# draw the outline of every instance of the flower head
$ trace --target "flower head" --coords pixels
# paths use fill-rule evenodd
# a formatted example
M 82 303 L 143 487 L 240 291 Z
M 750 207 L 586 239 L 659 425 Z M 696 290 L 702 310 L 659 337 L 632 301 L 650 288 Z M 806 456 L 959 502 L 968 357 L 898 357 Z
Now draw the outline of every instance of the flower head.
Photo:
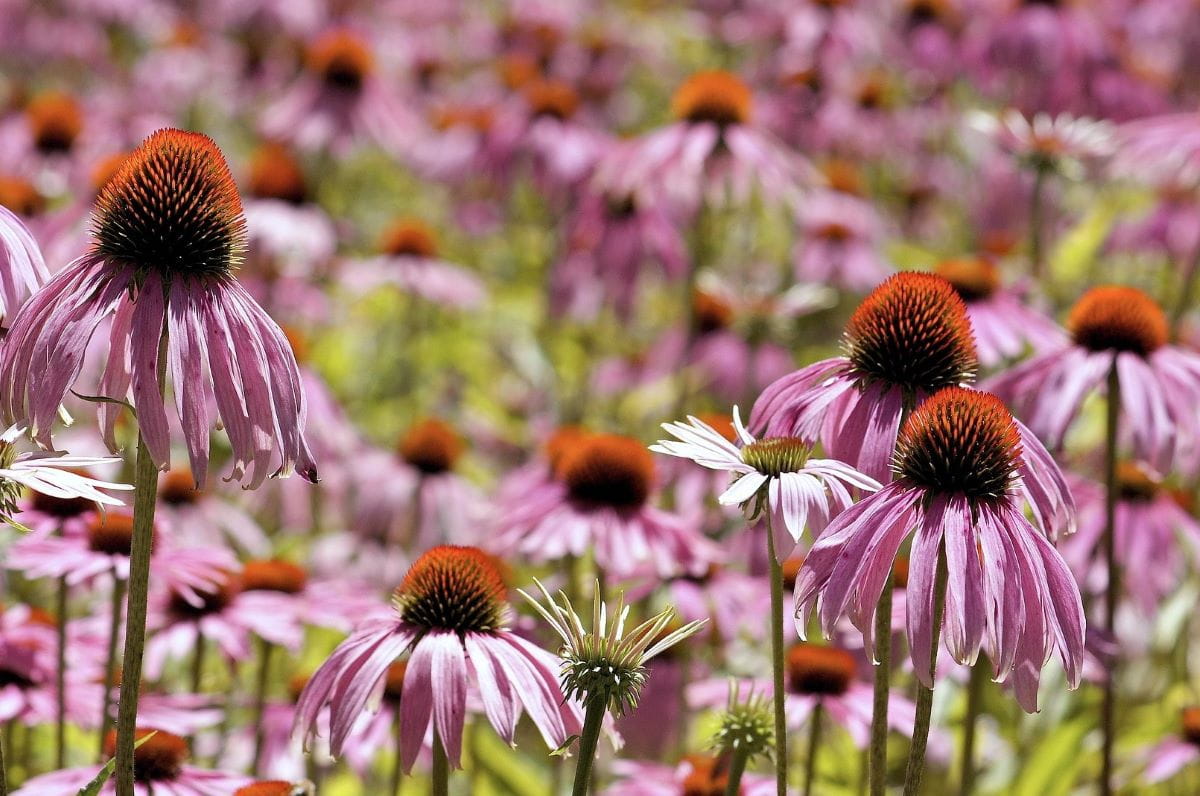
M 762 755 L 769 755 L 772 747 L 774 734 L 773 717 L 769 703 L 763 695 L 752 690 L 743 701 L 739 694 L 739 682 L 731 680 L 726 708 L 720 715 L 718 728 L 713 737 L 713 747 L 723 751 L 746 750 L 746 759 L 751 760 Z
M 228 275 L 240 261 L 246 244 L 245 220 L 236 184 L 220 150 L 210 138 L 201 134 L 164 128 L 152 134 L 126 159 L 97 196 L 93 222 L 94 252 L 127 262 L 140 273 L 154 269 L 168 282 L 172 276 Z
M 749 121 L 753 100 L 750 88 L 738 76 L 725 71 L 715 70 L 696 73 L 687 79 L 676 91 L 671 101 L 672 114 L 678 119 L 690 122 L 710 122 L 718 125 L 743 124 Z
M 662 427 L 679 440 L 664 440 L 650 447 L 651 451 L 690 459 L 705 467 L 728 471 L 738 478 L 717 500 L 723 505 L 744 505 L 753 518 L 765 510 L 771 516 L 773 530 L 787 530 L 793 543 L 799 540 L 807 524 L 816 536 L 832 517 L 851 504 L 850 488 L 873 492 L 881 486 L 878 482 L 843 463 L 830 459 L 811 458 L 812 444 L 800 438 L 788 436 L 757 439 L 747 431 L 735 406 L 732 414 L 736 443 L 700 419 L 689 416 L 688 423 L 666 423 Z
M 668 608 L 626 632 L 629 610 L 621 594 L 611 616 L 601 598 L 598 584 L 594 594 L 591 630 L 587 630 L 565 593 L 560 591 L 557 600 L 535 579 L 545 603 L 540 602 L 522 590 L 517 590 L 550 625 L 562 640 L 562 689 L 567 696 L 577 698 L 586 705 L 598 700 L 620 715 L 636 706 L 646 679 L 645 665 L 648 660 L 699 631 L 708 620 L 696 620 L 668 632 L 668 627 L 674 618 L 674 608 Z
M 920 273 L 901 273 L 888 278 L 862 302 L 851 317 L 845 329 L 845 349 L 853 368 L 864 380 L 899 386 L 909 391 L 933 392 L 937 389 L 971 380 L 977 366 L 975 346 L 965 304 L 948 281 L 938 276 Z
M 393 602 L 403 621 L 419 627 L 460 632 L 488 632 L 501 627 L 506 621 L 506 586 L 494 560 L 478 548 L 444 545 L 428 550 L 414 563 L 395 592 Z

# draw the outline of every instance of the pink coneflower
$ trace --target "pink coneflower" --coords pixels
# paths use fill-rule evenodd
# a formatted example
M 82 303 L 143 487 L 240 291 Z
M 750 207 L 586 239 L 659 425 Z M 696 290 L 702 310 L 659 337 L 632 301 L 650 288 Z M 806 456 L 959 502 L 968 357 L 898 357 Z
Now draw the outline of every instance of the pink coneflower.
M 0 317 L 6 322 L 12 318 L 31 294 L 50 278 L 40 250 L 32 235 L 19 218 L 8 208 L 0 204 Z
M 321 149 L 329 147 L 343 153 L 353 144 L 366 138 L 398 152 L 407 135 L 416 131 L 418 122 L 380 73 L 375 55 L 366 37 L 349 28 L 333 28 L 318 36 L 308 46 L 305 59 L 306 70 L 284 94 L 263 112 L 260 126 L 266 138 L 290 142 L 303 149 Z
M 728 200 L 743 201 L 755 186 L 774 201 L 791 200 L 810 177 L 807 162 L 751 122 L 754 99 L 751 89 L 738 77 L 726 71 L 707 71 L 694 74 L 678 88 L 671 102 L 675 122 L 633 141 L 617 146 L 596 168 L 604 185 L 622 186 L 650 202 L 663 194 L 684 210 L 693 210 L 706 201 L 721 204 Z
M 367 488 L 361 482 L 355 495 L 354 530 L 392 548 L 418 549 L 446 542 L 457 543 L 473 542 L 478 539 L 483 502 L 477 489 L 456 470 L 466 448 L 465 441 L 456 428 L 441 419 L 429 417 L 419 419 L 402 435 L 394 454 L 361 457 L 362 473 L 373 473 L 376 480 L 381 472 L 387 473 L 387 478 L 376 481 Z
M 1017 500 L 1017 483 L 1034 479 L 1051 482 L 1050 472 L 1020 471 L 1021 432 L 999 398 L 983 393 L 951 386 L 935 394 L 910 415 L 899 437 L 894 461 L 895 481 L 836 518 L 807 556 L 796 581 L 797 630 L 804 637 L 808 614 L 818 600 L 823 632 L 830 635 L 838 618 L 848 613 L 871 649 L 876 605 L 901 543 L 914 530 L 907 588 L 907 635 L 915 673 L 926 689 L 933 686 L 931 662 L 944 608 L 936 602 L 945 583 L 945 645 L 959 663 L 973 663 L 983 647 L 1000 682 L 1012 677 L 1017 700 L 1026 711 L 1035 711 L 1041 667 L 1054 649 L 1062 657 L 1071 687 L 1078 685 L 1084 645 L 1084 620 L 1079 592 L 1065 563 L 1046 537 L 1026 520 Z
M 33 438 L 44 447 L 52 448 L 51 429 L 59 406 L 81 370 L 87 342 L 101 321 L 114 311 L 108 361 L 98 392 L 120 403 L 132 386 L 140 433 L 156 465 L 164 467 L 169 463 L 170 435 L 157 368 L 162 340 L 193 473 L 201 485 L 207 477 L 211 406 L 215 404 L 233 449 L 233 478 L 257 487 L 270 472 L 286 475 L 296 468 L 306 480 L 316 481 L 316 469 L 304 437 L 306 408 L 295 360 L 283 334 L 237 282 L 232 273 L 244 247 L 244 225 L 238 193 L 218 147 L 204 135 L 168 129 L 151 134 L 124 163 L 99 196 L 93 220 L 93 250 L 64 269 L 18 312 L 0 358 L 5 385 L 0 404 L 7 417 L 28 419 Z M 119 407 L 106 403 L 98 409 L 110 449 L 117 449 L 113 433 Z
M 1185 510 L 1153 469 L 1133 461 L 1117 462 L 1115 512 L 1113 528 L 1116 560 L 1137 565 L 1139 575 L 1122 583 L 1145 616 L 1155 616 L 1164 597 L 1180 585 L 1188 562 L 1200 563 L 1200 523 Z M 1079 531 L 1068 538 L 1062 547 L 1063 556 L 1072 566 L 1085 590 L 1103 591 L 1105 581 L 1102 544 L 1106 526 L 1104 486 L 1079 479 L 1073 487 L 1079 508 Z
M 684 757 L 678 765 L 670 766 L 659 763 L 617 759 L 613 762 L 612 769 L 618 780 L 601 791 L 606 796 L 693 796 L 723 796 L 728 784 L 728 760 L 705 754 L 692 754 Z M 752 774 L 747 774 L 742 777 L 740 793 L 744 796 L 775 796 L 775 778 Z
M 803 281 L 837 286 L 856 291 L 864 291 L 873 287 L 893 271 L 878 251 L 883 236 L 882 223 L 874 208 L 862 199 L 843 192 L 825 191 L 808 196 L 799 209 L 801 237 L 797 244 L 794 259 L 796 277 Z
M 1162 309 L 1148 296 L 1136 288 L 1110 285 L 1091 288 L 1072 307 L 1067 322 L 1070 344 L 1032 359 L 990 380 L 986 387 L 1005 399 L 1051 447 L 1060 447 L 1069 426 L 1079 412 L 1085 399 L 1115 374 L 1119 379 L 1119 402 L 1124 419 L 1120 428 L 1131 437 L 1134 455 L 1162 468 L 1170 463 L 1182 440 L 1193 439 L 1197 429 L 1196 405 L 1200 399 L 1200 355 L 1167 344 L 1169 327 Z
M 609 143 L 604 134 L 579 121 L 581 98 L 571 85 L 562 80 L 541 78 L 530 81 L 523 89 L 522 95 L 528 120 L 522 140 L 522 148 L 530 154 L 535 182 L 545 190 L 560 193 L 565 189 L 573 191 L 589 174 Z
M 1037 352 L 1047 349 L 1064 340 L 1062 332 L 1051 320 L 1026 305 L 1016 293 L 1002 286 L 999 270 L 991 259 L 984 257 L 947 259 L 935 265 L 934 272 L 951 283 L 966 305 L 981 365 L 991 367 L 1020 355 L 1027 346 Z
M 104 514 L 89 512 L 78 526 L 74 526 L 60 536 L 33 536 L 20 541 L 10 549 L 7 567 L 23 572 L 28 578 L 63 577 L 69 585 L 88 582 L 100 575 L 112 574 L 114 578 L 125 580 L 129 578 L 130 556 L 133 532 L 133 516 L 126 512 L 109 511 Z
M 249 777 L 236 773 L 204 770 L 187 764 L 189 746 L 183 738 L 163 730 L 141 725 L 136 731 L 135 737 L 143 742 L 134 752 L 134 793 L 138 796 L 152 796 L 156 794 L 172 794 L 176 796 L 226 796 L 249 781 Z M 49 794 L 65 794 L 78 792 L 96 777 L 100 770 L 97 765 L 63 770 L 42 775 L 29 780 L 12 796 L 45 796 Z M 105 739 L 105 755 L 111 757 L 116 747 L 115 732 L 110 732 Z M 107 795 L 116 793 L 116 783 L 110 780 L 98 792 Z
M 799 730 L 818 707 L 849 734 L 855 746 L 861 749 L 867 746 L 870 734 L 873 695 L 870 681 L 860 677 L 859 661 L 851 652 L 839 647 L 797 642 L 787 649 L 785 661 L 785 708 L 789 728 Z M 688 689 L 689 702 L 698 707 L 720 707 L 729 686 L 723 678 L 697 682 Z M 914 724 L 914 704 L 896 692 L 889 696 L 888 723 L 895 731 L 911 736 Z M 768 679 L 749 683 L 753 693 L 770 693 L 772 687 Z
M 597 565 L 618 578 L 634 573 L 647 564 L 664 577 L 685 573 L 700 574 L 721 557 L 716 547 L 699 533 L 692 520 L 650 505 L 657 474 L 653 457 L 638 440 L 616 434 L 585 434 L 565 445 L 555 467 L 555 479 L 513 501 L 500 515 L 492 542 L 495 550 L 515 552 L 538 563 L 594 553 Z
M 172 587 L 160 589 L 151 604 L 148 625 L 152 634 L 146 645 L 144 671 L 149 678 L 158 678 L 168 660 L 201 655 L 207 642 L 214 642 L 228 660 L 241 661 L 249 658 L 251 633 L 292 650 L 299 649 L 303 634 L 299 619 L 285 607 L 281 594 L 252 594 L 245 591 L 240 574 L 229 572 L 211 585 L 186 591 Z
M 978 360 L 965 305 L 948 281 L 930 274 L 903 273 L 890 277 L 865 298 L 848 321 L 843 338 L 847 355 L 823 360 L 780 379 L 768 387 L 756 401 L 750 417 L 750 428 L 771 437 L 798 437 L 810 442 L 821 441 L 828 456 L 847 462 L 861 472 L 881 482 L 889 478 L 889 464 L 904 407 L 914 405 L 939 389 L 972 380 Z
M 1038 113 L 1029 118 L 1014 109 L 997 116 L 983 112 L 969 114 L 967 122 L 971 128 L 990 137 L 994 144 L 1023 163 L 1035 168 L 1052 167 L 1067 174 L 1078 173 L 1085 164 L 1111 154 L 1114 149 L 1114 130 L 1111 124 L 1086 118 L 1079 118 L 1063 113 L 1053 116 L 1046 113 Z
M 267 537 L 254 519 L 224 497 L 210 491 L 197 489 L 195 478 L 187 468 L 173 468 L 159 476 L 157 520 L 182 544 L 197 546 L 220 546 L 228 540 L 245 553 L 262 556 L 270 549 Z
M 507 742 L 513 743 L 516 722 L 523 710 L 527 711 L 549 746 L 555 749 L 580 728 L 580 710 L 564 698 L 557 682 L 558 659 L 509 631 L 505 584 L 493 560 L 477 548 L 442 546 L 427 551 L 416 561 L 393 596 L 396 617 L 367 622 L 337 648 L 311 678 L 298 704 L 296 726 L 311 735 L 320 708 L 331 703 L 331 752 L 341 754 L 346 738 L 392 663 L 401 655 L 408 654 L 400 705 L 400 754 L 405 771 L 410 770 L 432 720 L 436 746 L 441 744 L 452 766 L 459 766 L 467 690 L 476 690 L 490 723 Z
M 486 297 L 486 291 L 479 277 L 466 268 L 448 261 L 441 254 L 435 230 L 421 219 L 410 217 L 396 218 L 385 230 L 380 241 L 380 254 L 370 258 L 346 263 L 341 274 L 348 287 L 364 293 L 384 285 L 393 285 L 407 293 L 445 307 L 468 309 L 478 307 Z
M 678 440 L 663 440 L 649 448 L 654 452 L 690 459 L 703 466 L 736 474 L 736 479 L 717 500 L 724 505 L 742 505 L 755 514 L 762 511 L 769 515 L 776 536 L 775 549 L 784 557 L 800 539 L 806 527 L 816 539 L 831 519 L 852 504 L 851 490 L 870 492 L 880 489 L 880 484 L 840 461 L 811 458 L 812 444 L 793 437 L 769 437 L 758 440 L 745 429 L 736 406 L 732 414 L 737 444 L 698 418 L 689 416 L 688 423 L 665 423 L 662 427 Z
M 1171 777 L 1181 769 L 1200 759 L 1200 706 L 1188 706 L 1181 711 L 1180 728 L 1179 736 L 1166 739 L 1148 751 L 1148 763 L 1143 773 L 1144 779 L 1151 784 L 1161 782 Z
M 565 251 L 555 264 L 551 279 L 552 311 L 592 319 L 603 306 L 611 306 L 618 318 L 627 321 L 632 317 L 648 265 L 653 263 L 667 280 L 678 280 L 686 273 L 688 262 L 683 236 L 669 212 L 657 202 L 639 202 L 634 194 L 589 189 L 582 194 L 567 220 Z
M 303 278 L 332 258 L 337 246 L 337 231 L 331 218 L 314 200 L 312 188 L 300 164 L 288 148 L 281 144 L 269 142 L 259 147 L 251 156 L 246 173 L 244 196 L 247 237 L 247 270 L 279 279 Z

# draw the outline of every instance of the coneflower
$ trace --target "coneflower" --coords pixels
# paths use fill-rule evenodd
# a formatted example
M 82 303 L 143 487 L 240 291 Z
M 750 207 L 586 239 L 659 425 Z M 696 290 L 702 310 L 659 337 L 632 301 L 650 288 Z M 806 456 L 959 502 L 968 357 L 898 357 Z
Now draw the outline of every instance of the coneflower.
M 539 581 L 535 580 L 544 602 L 523 591 L 517 590 L 541 615 L 562 640 L 560 655 L 562 662 L 561 680 L 563 692 L 570 698 L 576 698 L 584 705 L 584 722 L 579 744 L 579 757 L 573 787 L 573 796 L 586 796 L 591 786 L 593 764 L 603 720 L 610 711 L 620 716 L 636 706 L 647 676 L 644 664 L 658 654 L 698 632 L 708 620 L 698 620 L 668 631 L 675 614 L 674 608 L 668 608 L 630 629 L 626 629 L 629 612 L 622 593 L 612 613 L 601 598 L 599 582 L 594 589 L 591 628 L 587 630 L 564 591 L 553 597 Z
M 190 463 L 198 487 L 206 481 L 214 406 L 233 449 L 233 478 L 256 488 L 269 474 L 288 475 L 294 470 L 315 483 L 317 470 L 304 436 L 306 405 L 294 356 L 284 334 L 238 283 L 234 275 L 246 242 L 240 197 L 223 155 L 212 140 L 200 134 L 164 128 L 148 137 L 122 164 L 100 192 L 93 213 L 91 251 L 69 265 L 26 303 L 15 318 L 0 358 L 0 411 L 14 422 L 26 422 L 36 443 L 52 448 L 51 429 L 60 405 L 80 373 L 89 340 L 100 323 L 112 314 L 107 363 L 97 391 L 102 398 L 98 411 L 107 444 L 116 451 L 115 426 L 120 407 L 131 394 L 138 421 L 135 514 L 123 683 L 116 777 L 122 793 L 128 793 L 132 782 L 133 731 L 144 634 L 146 598 L 157 470 L 169 467 L 171 438 L 164 397 L 168 369 Z

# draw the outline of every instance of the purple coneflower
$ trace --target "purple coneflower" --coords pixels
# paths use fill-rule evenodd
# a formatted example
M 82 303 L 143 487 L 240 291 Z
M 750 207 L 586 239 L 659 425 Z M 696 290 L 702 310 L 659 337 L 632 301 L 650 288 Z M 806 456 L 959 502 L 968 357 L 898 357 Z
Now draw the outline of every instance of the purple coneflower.
M 935 266 L 934 272 L 949 281 L 966 305 L 978 352 L 980 363 L 986 367 L 996 366 L 1021 354 L 1027 346 L 1040 353 L 1063 341 L 1063 333 L 1051 320 L 1025 304 L 1017 293 L 1001 284 L 999 269 L 991 259 L 986 257 L 946 259 Z
M 1158 783 L 1170 778 L 1182 768 L 1200 759 L 1200 706 L 1190 706 L 1184 708 L 1181 712 L 1179 737 L 1164 740 L 1149 751 L 1149 760 L 1143 775 L 1147 783 Z
M 460 309 L 476 308 L 486 297 L 486 290 L 480 278 L 464 267 L 447 261 L 441 254 L 435 230 L 420 219 L 409 217 L 396 218 L 385 230 L 380 241 L 380 255 L 368 259 L 349 262 L 343 272 L 346 283 L 355 290 L 366 292 L 384 285 L 393 285 L 410 294 L 442 306 Z
M 497 551 L 512 550 L 539 563 L 593 552 L 597 565 L 611 576 L 624 577 L 636 573 L 642 566 L 652 566 L 661 577 L 706 571 L 711 563 L 721 558 L 719 549 L 699 533 L 692 519 L 653 506 L 650 501 L 657 477 L 653 457 L 639 441 L 622 435 L 585 433 L 563 440 L 554 462 L 554 478 L 508 503 L 500 517 L 493 543 Z
M 400 753 L 405 771 L 410 770 L 433 719 L 436 772 L 440 755 L 458 768 L 468 689 L 478 694 L 489 722 L 507 742 L 513 743 L 516 722 L 524 708 L 551 748 L 556 748 L 581 727 L 578 705 L 565 699 L 557 683 L 558 658 L 530 643 L 508 629 L 510 609 L 505 597 L 506 587 L 493 558 L 474 547 L 438 546 L 427 551 L 414 563 L 393 596 L 396 617 L 368 621 L 343 642 L 313 675 L 300 698 L 295 726 L 311 736 L 320 710 L 328 702 L 332 707 L 330 751 L 339 756 L 354 725 L 373 694 L 377 696 L 389 666 L 402 655 L 408 655 L 400 707 Z
M 1041 667 L 1055 649 L 1062 658 L 1071 688 L 1079 684 L 1084 643 L 1084 618 L 1079 591 L 1064 561 L 1043 534 L 1028 522 L 1018 501 L 1018 482 L 1036 480 L 1048 491 L 1061 477 L 1048 460 L 1043 471 L 1021 467 L 1022 434 L 1011 415 L 995 395 L 949 386 L 912 411 L 900 433 L 893 462 L 895 481 L 837 517 L 807 555 L 796 582 L 797 631 L 805 637 L 809 612 L 818 601 L 822 630 L 828 636 L 841 616 L 848 613 L 874 655 L 874 614 L 902 541 L 914 531 L 907 587 L 907 634 L 914 671 L 923 688 L 918 691 L 917 731 L 910 757 L 906 793 L 915 793 L 923 764 L 938 644 L 945 618 L 944 642 L 956 661 L 973 665 L 981 647 L 986 651 L 998 682 L 1012 677 L 1017 700 L 1026 711 L 1035 711 Z
M 50 278 L 40 250 L 32 235 L 19 218 L 6 207 L 0 205 L 0 317 L 8 322 L 32 293 Z
M 889 477 L 889 464 L 903 412 L 937 390 L 972 380 L 978 360 L 966 307 L 949 282 L 932 274 L 902 273 L 890 277 L 865 298 L 848 321 L 843 339 L 847 355 L 823 360 L 783 377 L 767 388 L 753 406 L 749 428 L 773 437 L 792 436 L 811 442 L 821 441 L 828 456 L 847 462 L 866 475 L 884 483 Z
M 231 772 L 211 771 L 188 765 L 188 744 L 183 738 L 163 730 L 140 725 L 135 734 L 141 743 L 134 752 L 134 784 L 132 792 L 138 796 L 152 796 L 156 794 L 173 794 L 177 796 L 213 796 L 230 793 L 250 781 L 249 777 Z M 12 796 L 42 796 L 46 794 L 75 793 L 85 788 L 101 770 L 96 765 L 62 770 L 39 776 L 28 781 Z M 105 755 L 111 757 L 116 747 L 116 732 L 110 732 L 105 738 Z M 115 783 L 109 780 L 98 793 L 108 796 L 117 792 Z
M 59 406 L 81 370 L 88 340 L 103 319 L 113 313 L 108 362 L 98 392 L 120 403 L 131 387 L 142 437 L 156 465 L 166 467 L 170 453 L 170 433 L 162 396 L 160 341 L 165 341 L 165 361 L 175 386 L 175 398 L 194 475 L 201 485 L 207 475 L 211 406 L 215 404 L 234 451 L 233 478 L 260 485 L 274 459 L 277 475 L 297 470 L 307 480 L 316 480 L 316 469 L 304 437 L 306 408 L 295 361 L 284 335 L 232 276 L 244 247 L 244 225 L 238 193 L 218 147 L 206 136 L 166 128 L 149 136 L 123 164 L 99 195 L 93 219 L 93 250 L 61 271 L 18 312 L 0 359 L 5 386 L 0 401 L 4 416 L 28 422 L 32 437 L 43 447 L 52 448 L 51 431 Z M 114 428 L 118 410 L 106 402 L 98 407 L 109 447 L 115 451 Z
M 1118 382 L 1123 431 L 1129 435 L 1135 455 L 1160 468 L 1170 464 L 1181 439 L 1193 439 L 1198 430 L 1195 408 L 1200 400 L 1200 355 L 1168 344 L 1168 324 L 1162 309 L 1147 295 L 1134 287 L 1110 285 L 1091 288 L 1076 302 L 1067 319 L 1070 343 L 1034 358 L 990 380 L 985 387 L 1004 398 L 1051 447 L 1060 447 L 1068 428 L 1089 395 L 1106 383 Z

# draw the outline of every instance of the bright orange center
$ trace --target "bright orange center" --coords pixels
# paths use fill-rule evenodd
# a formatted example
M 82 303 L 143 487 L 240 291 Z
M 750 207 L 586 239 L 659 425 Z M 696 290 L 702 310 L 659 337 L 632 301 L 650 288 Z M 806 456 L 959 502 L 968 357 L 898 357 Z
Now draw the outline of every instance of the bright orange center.
M 290 782 L 281 780 L 271 780 L 252 783 L 244 786 L 235 791 L 233 796 L 293 796 L 307 792 L 301 787 Z
M 450 425 L 435 418 L 427 418 L 414 425 L 406 432 L 399 445 L 399 454 L 404 461 L 426 474 L 437 474 L 451 470 L 463 452 L 464 445 L 462 439 Z
M 97 197 L 92 221 L 96 251 L 113 259 L 125 261 L 141 269 L 156 270 L 166 276 L 227 275 L 240 260 L 245 247 L 245 222 L 238 190 L 222 153 L 213 140 L 202 134 L 163 128 L 147 138 L 125 159 Z
M 743 124 L 749 121 L 752 107 L 752 94 L 750 88 L 738 77 L 727 71 L 715 70 L 695 73 L 677 89 L 672 99 L 672 111 L 675 118 L 693 123 L 708 122 L 720 125 Z
M 1190 706 L 1185 708 L 1181 712 L 1181 726 L 1183 737 L 1193 744 L 1200 745 L 1200 706 Z
M 561 467 L 565 456 L 584 439 L 591 433 L 580 426 L 572 426 L 559 427 L 544 444 L 544 451 L 550 467 L 550 471 L 557 477 L 561 475 Z
M 641 507 L 648 498 L 654 479 L 654 462 L 651 454 L 643 444 L 633 438 L 611 434 L 595 434 L 585 438 L 562 457 L 561 474 L 572 499 L 587 506 L 605 506 L 620 509 Z
M 984 299 L 993 295 L 1000 287 L 999 271 L 993 261 L 984 257 L 946 259 L 935 266 L 934 272 L 951 283 L 962 298 L 968 302 Z
M 436 232 L 429 225 L 419 219 L 411 217 L 400 217 L 386 228 L 380 240 L 380 250 L 386 254 L 394 256 L 407 256 L 425 258 L 436 257 L 438 249 Z
M 836 191 L 853 195 L 860 196 L 864 194 L 864 180 L 860 169 L 854 162 L 841 158 L 831 158 L 820 167 L 830 188 Z
M 952 386 L 940 391 L 920 404 L 908 418 L 898 437 L 893 467 L 901 477 L 932 492 L 942 494 L 960 494 L 975 499 L 996 499 L 1008 493 L 1014 479 L 1021 449 L 1020 434 L 1011 414 L 1000 399 L 988 393 Z
M 1090 289 L 1075 304 L 1068 315 L 1067 326 L 1076 344 L 1093 351 L 1113 350 L 1148 355 L 1165 345 L 1169 338 L 1169 328 L 1165 314 L 1156 302 L 1141 290 L 1126 286 L 1107 285 Z
M 692 754 L 685 757 L 685 761 L 690 765 L 690 770 L 681 783 L 681 796 L 724 796 L 728 785 L 728 764 L 719 758 L 707 755 Z M 744 788 L 739 788 L 739 792 L 743 792 Z
M 560 80 L 540 79 L 526 85 L 523 92 L 525 100 L 532 116 L 544 116 L 564 120 L 572 118 L 579 108 L 580 100 L 577 92 L 568 84 Z
M 197 502 L 201 495 L 200 491 L 196 489 L 194 476 L 188 468 L 173 468 L 160 477 L 159 490 L 159 499 L 170 505 L 189 505 Z
M 448 105 L 437 109 L 431 114 L 433 126 L 442 131 L 454 128 L 463 128 L 480 133 L 485 133 L 493 127 L 495 120 L 495 110 L 489 106 L 481 105 Z
M 389 665 L 385 675 L 384 694 L 384 698 L 392 702 L 398 702 L 402 699 L 404 679 L 407 667 L 407 661 L 398 661 Z
M 845 338 L 849 359 L 859 373 L 868 378 L 925 392 L 960 383 L 973 377 L 977 362 L 974 340 L 965 304 L 948 280 L 931 274 L 904 272 L 890 277 L 869 294 L 854 312 L 846 326 Z
M 307 184 L 300 164 L 286 147 L 277 143 L 269 143 L 260 147 L 251 157 L 249 170 L 248 183 L 249 192 L 259 198 L 280 200 L 294 204 L 301 204 L 306 201 L 308 194 Z
M 0 175 L 0 205 L 21 216 L 36 216 L 44 210 L 46 204 L 45 199 L 32 183 L 23 178 L 9 175 Z
M 188 755 L 187 743 L 183 738 L 164 731 L 147 728 L 138 728 L 135 732 L 135 740 L 147 739 L 134 750 L 134 774 L 137 781 L 144 783 L 173 780 L 177 778 Z M 105 757 L 115 756 L 116 744 L 116 731 L 111 729 L 105 737 Z
M 242 572 L 242 589 L 246 591 L 270 591 L 294 594 L 303 591 L 307 583 L 307 572 L 302 566 L 286 561 L 277 559 L 249 561 L 245 563 Z
M 693 294 L 693 303 L 694 325 L 695 329 L 702 334 L 721 330 L 729 327 L 733 320 L 734 312 L 729 303 L 714 295 L 697 289 Z
M 47 92 L 32 99 L 26 107 L 25 112 L 34 140 L 35 146 L 44 153 L 60 153 L 69 151 L 83 128 L 83 113 L 77 101 L 68 94 L 60 92 Z
M 838 648 L 801 642 L 794 645 L 788 650 L 785 663 L 788 689 L 794 693 L 818 695 L 839 695 L 846 692 L 854 677 L 856 669 L 855 660 L 849 652 Z
M 88 524 L 87 532 L 88 546 L 92 551 L 113 555 L 130 556 L 134 529 L 132 513 L 120 512 L 110 509 L 102 513 L 96 513 Z
M 1118 494 L 1122 499 L 1133 502 L 1148 502 L 1154 499 L 1161 491 L 1161 482 L 1144 467 L 1134 461 L 1121 461 L 1117 463 L 1116 473 Z
M 374 68 L 374 57 L 368 44 L 356 33 L 343 29 L 327 31 L 315 40 L 308 49 L 307 58 L 308 67 L 317 74 L 332 88 L 350 91 L 358 91 Z
M 405 622 L 427 628 L 471 632 L 487 632 L 497 629 L 503 622 L 507 590 L 502 574 L 493 557 L 475 547 L 441 545 L 426 551 L 411 567 L 394 594 L 394 601 Z

